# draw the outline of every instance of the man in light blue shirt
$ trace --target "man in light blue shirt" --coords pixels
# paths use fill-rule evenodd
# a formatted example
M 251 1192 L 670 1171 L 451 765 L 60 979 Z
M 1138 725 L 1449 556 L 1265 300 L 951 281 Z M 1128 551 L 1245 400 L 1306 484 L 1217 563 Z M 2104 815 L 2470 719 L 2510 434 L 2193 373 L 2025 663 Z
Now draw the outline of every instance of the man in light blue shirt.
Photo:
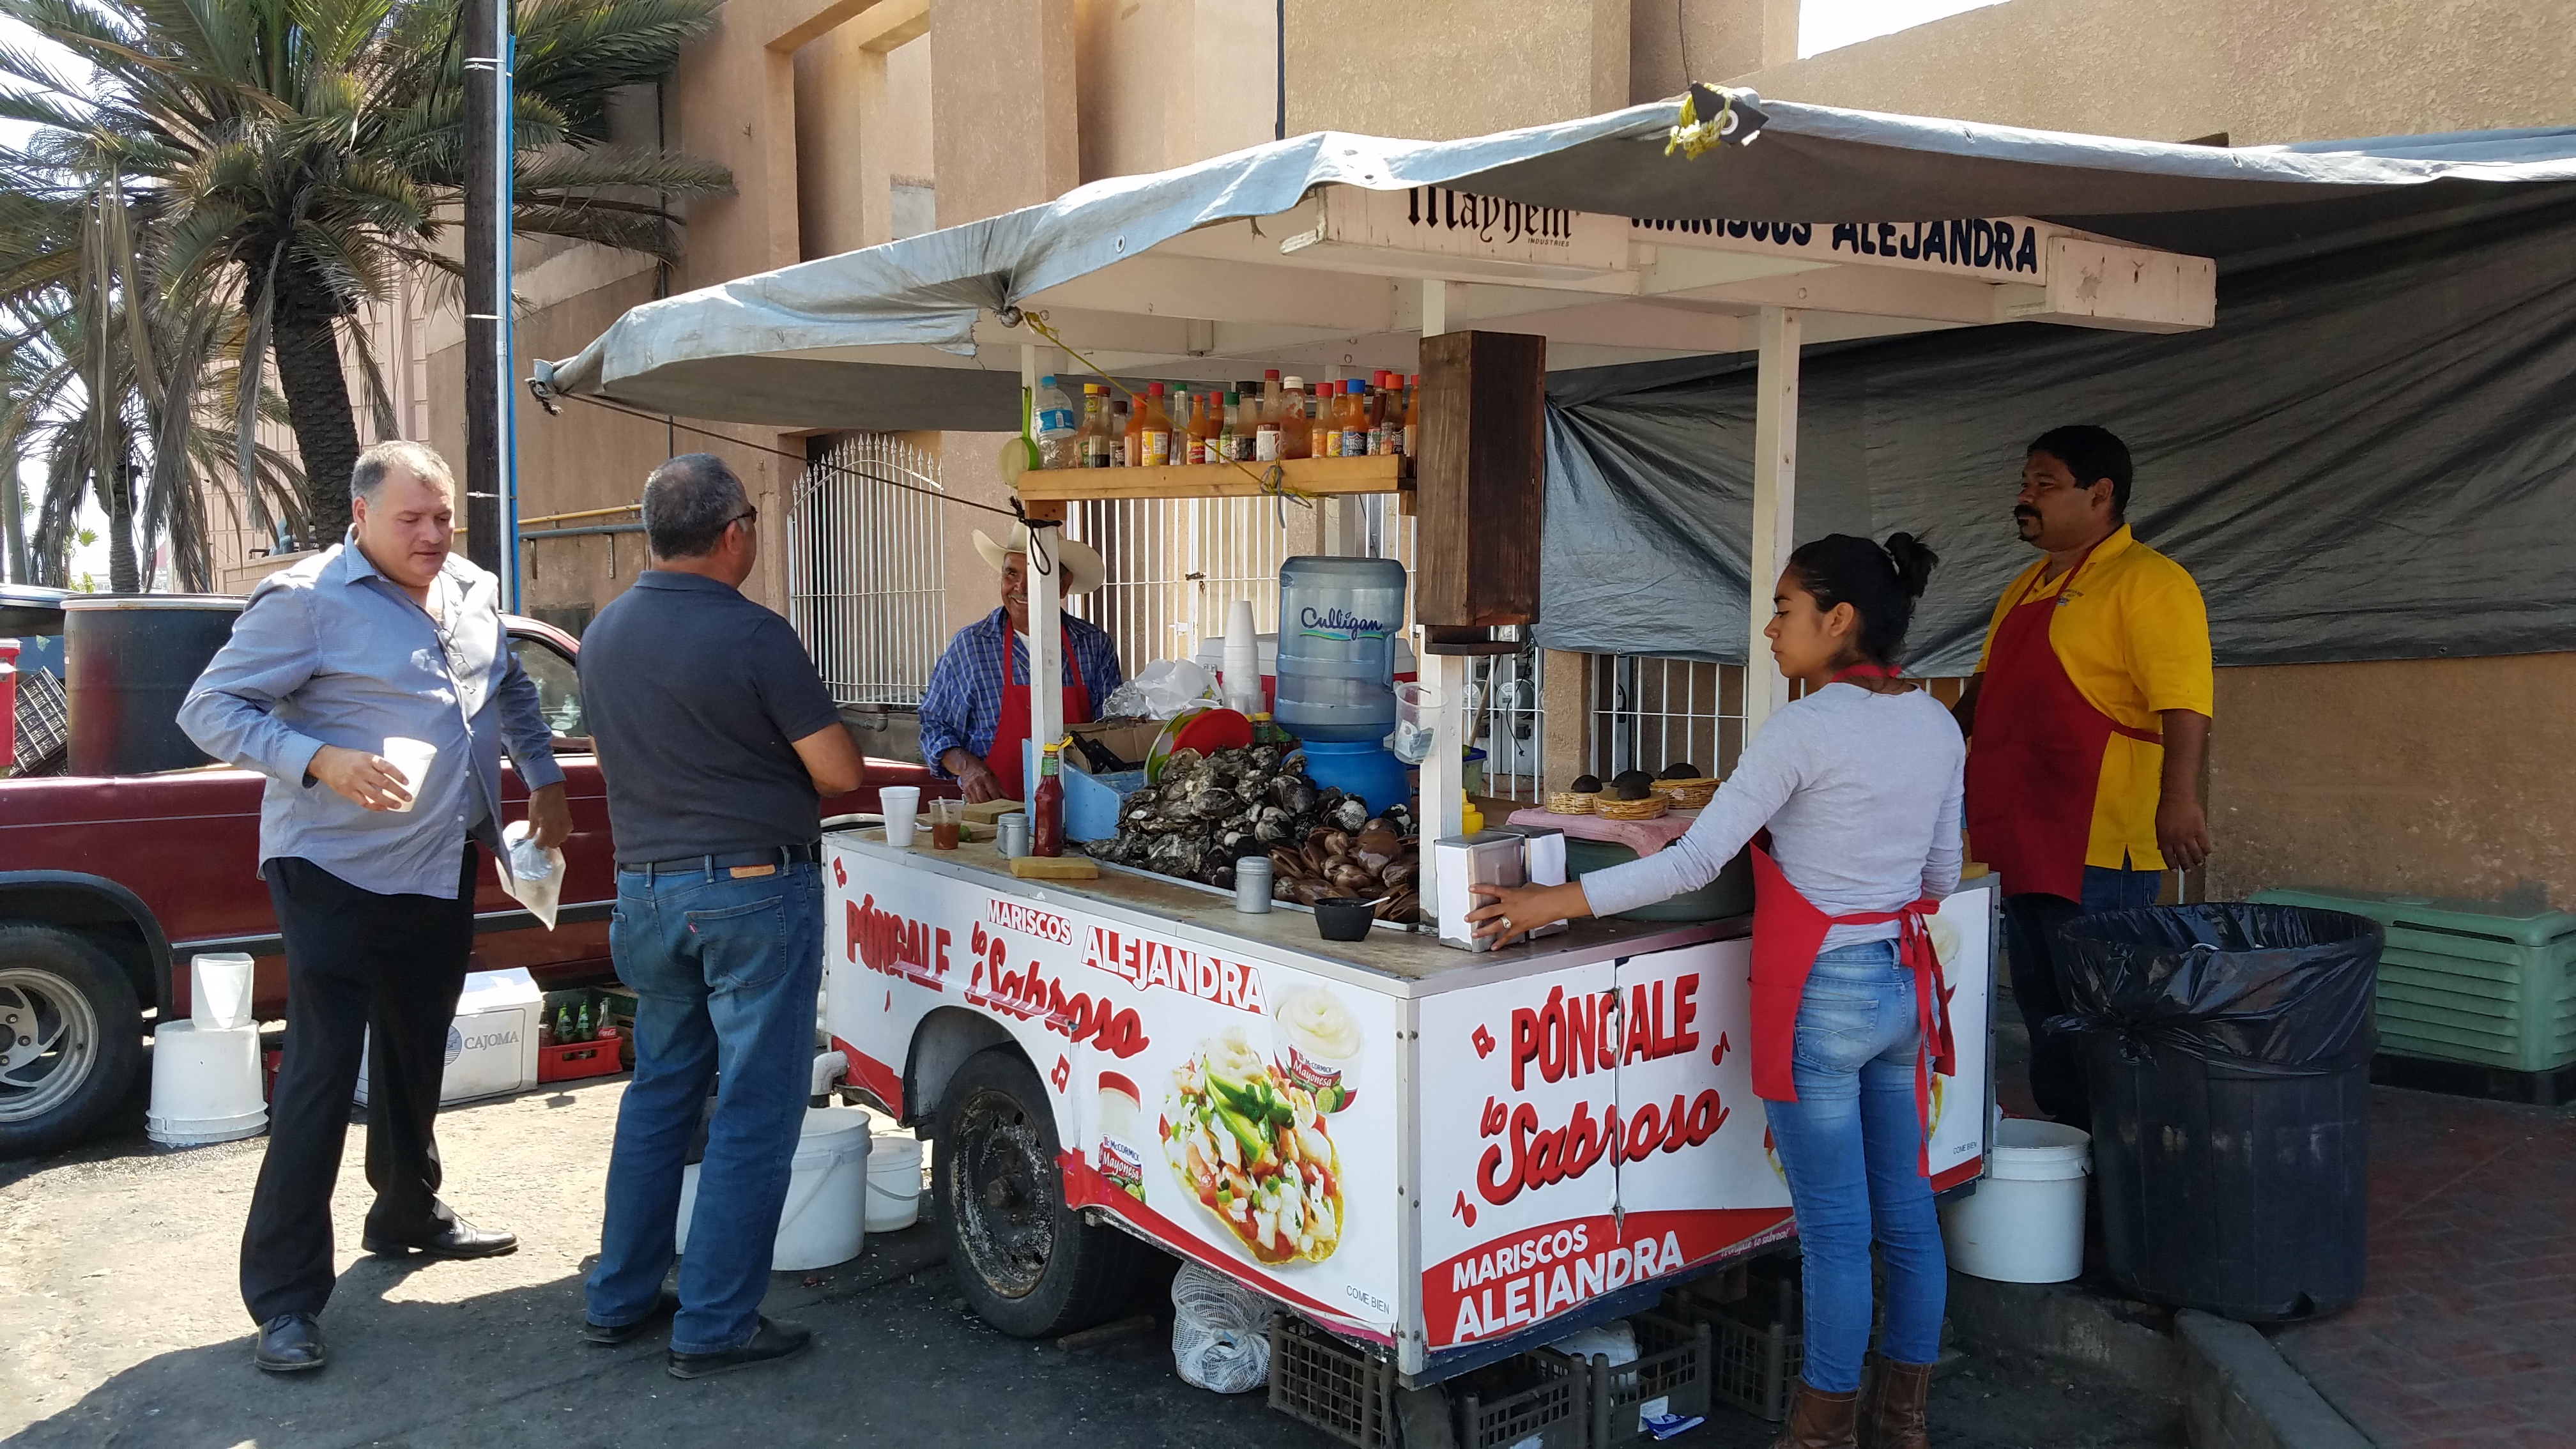
M 254 1364 L 276 1373 L 320 1368 L 326 1357 L 316 1321 L 334 1283 L 330 1198 L 338 1175 L 363 1042 L 370 1041 L 367 1176 L 377 1195 L 362 1238 L 368 1252 L 475 1258 L 514 1250 L 515 1236 L 473 1228 L 438 1199 L 441 1171 L 433 1133 L 448 1039 L 474 933 L 475 842 L 499 851 L 502 801 L 499 756 L 505 742 L 529 794 L 531 835 L 550 848 L 571 834 L 570 814 L 536 689 L 508 648 L 495 576 L 452 554 L 454 481 L 439 455 L 418 443 L 388 442 L 366 449 L 352 472 L 353 524 L 342 544 L 262 581 L 180 710 L 179 723 L 209 755 L 266 774 L 257 869 L 270 889 L 288 956 L 289 1032 L 272 1099 L 269 1140 L 244 1233 L 241 1276 L 245 1304 L 261 1328 Z M 412 774 L 387 755 L 428 759 Z

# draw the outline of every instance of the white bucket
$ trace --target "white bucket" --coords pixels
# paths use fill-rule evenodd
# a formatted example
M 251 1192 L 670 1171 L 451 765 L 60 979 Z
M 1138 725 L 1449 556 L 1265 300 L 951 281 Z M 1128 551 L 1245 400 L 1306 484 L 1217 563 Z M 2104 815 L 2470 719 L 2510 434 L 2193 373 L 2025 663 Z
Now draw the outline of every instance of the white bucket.
M 923 1143 L 904 1128 L 890 1133 L 880 1132 L 872 1138 L 867 1170 L 866 1230 L 871 1233 L 894 1232 L 910 1228 L 918 1221 L 922 1188 Z
M 1940 1214 L 1949 1265 L 1972 1276 L 2002 1282 L 2051 1283 L 2072 1280 L 2082 1271 L 2087 1176 L 2090 1172 L 2089 1135 L 2080 1129 L 2036 1119 L 2002 1118 L 1997 1124 L 1984 1179 L 1973 1194 L 1945 1205 Z
M 773 1271 L 799 1271 L 833 1266 L 859 1256 L 864 1246 L 870 1136 L 866 1114 L 855 1108 L 807 1108 L 773 1250 Z M 701 1165 L 692 1163 L 685 1169 L 676 1230 L 677 1247 L 686 1251 Z
M 233 1028 L 251 1024 L 254 958 L 245 953 L 205 953 L 191 957 L 191 1017 L 199 1028 Z
M 167 1145 L 189 1146 L 254 1136 L 265 1128 L 267 1117 L 260 1065 L 258 1028 L 255 1024 L 213 1029 L 190 1021 L 171 1021 L 160 1026 L 154 1034 L 152 1087 L 147 1120 L 148 1136 Z

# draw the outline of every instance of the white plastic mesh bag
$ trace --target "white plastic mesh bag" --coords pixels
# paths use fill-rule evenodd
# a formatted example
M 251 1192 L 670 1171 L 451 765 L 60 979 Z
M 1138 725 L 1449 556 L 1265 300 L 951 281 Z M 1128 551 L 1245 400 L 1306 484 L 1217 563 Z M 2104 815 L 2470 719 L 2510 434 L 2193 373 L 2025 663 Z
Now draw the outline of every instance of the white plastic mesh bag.
M 1182 1265 L 1173 1278 L 1171 1295 L 1176 1311 L 1173 1333 L 1174 1366 L 1181 1379 L 1195 1386 L 1223 1394 L 1245 1393 L 1267 1384 L 1270 1354 L 1267 1331 L 1273 1306 L 1266 1298 L 1205 1267 L 1194 1263 Z

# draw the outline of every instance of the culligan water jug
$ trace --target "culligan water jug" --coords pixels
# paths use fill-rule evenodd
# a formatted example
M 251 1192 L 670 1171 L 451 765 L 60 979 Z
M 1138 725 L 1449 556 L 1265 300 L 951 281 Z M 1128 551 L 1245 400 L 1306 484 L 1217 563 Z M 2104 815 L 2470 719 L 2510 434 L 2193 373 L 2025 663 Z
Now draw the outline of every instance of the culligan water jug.
M 1275 718 L 1300 739 L 1330 742 L 1380 741 L 1393 727 L 1397 710 L 1392 690 L 1393 640 L 1402 627 L 1406 582 L 1404 566 L 1394 560 L 1305 555 L 1287 560 L 1282 568 Z

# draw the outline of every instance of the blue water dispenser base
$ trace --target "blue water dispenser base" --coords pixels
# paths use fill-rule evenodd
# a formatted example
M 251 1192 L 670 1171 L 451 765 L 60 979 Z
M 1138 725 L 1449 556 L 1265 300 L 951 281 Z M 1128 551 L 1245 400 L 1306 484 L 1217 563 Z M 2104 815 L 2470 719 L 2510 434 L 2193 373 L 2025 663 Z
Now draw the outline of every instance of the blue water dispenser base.
M 1380 742 L 1336 742 L 1308 741 L 1301 746 L 1307 756 L 1307 773 L 1319 787 L 1330 787 L 1365 800 L 1374 815 L 1410 800 L 1411 786 L 1406 766 Z

